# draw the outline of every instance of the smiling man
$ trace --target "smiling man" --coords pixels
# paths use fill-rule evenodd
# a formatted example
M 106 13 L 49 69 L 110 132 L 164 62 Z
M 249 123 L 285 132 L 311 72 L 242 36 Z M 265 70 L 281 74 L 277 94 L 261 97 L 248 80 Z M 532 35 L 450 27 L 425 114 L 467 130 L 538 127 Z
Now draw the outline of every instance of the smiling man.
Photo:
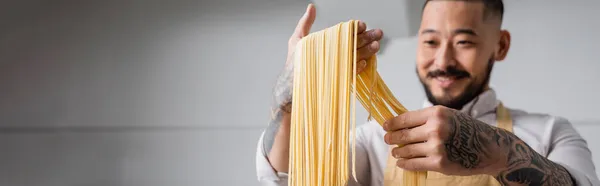
M 393 176 L 404 170 L 419 171 L 428 171 L 427 185 L 600 185 L 586 142 L 566 119 L 560 117 L 505 108 L 488 84 L 494 64 L 507 57 L 511 40 L 510 33 L 502 28 L 504 8 L 502 0 L 430 0 L 425 3 L 418 38 L 416 71 L 427 96 L 423 109 L 405 113 L 385 122 L 382 128 L 376 123 L 370 123 L 360 126 L 357 133 L 357 154 L 356 165 L 358 182 L 349 185 L 394 185 L 401 182 L 401 176 Z M 274 115 L 270 125 L 260 138 L 257 151 L 257 168 L 259 181 L 265 185 L 286 185 L 289 153 L 289 131 L 291 106 L 291 63 L 288 59 L 284 71 L 278 80 L 274 93 L 275 101 L 272 108 Z M 378 29 L 366 31 L 366 25 L 362 22 L 359 27 L 359 67 L 364 67 L 366 59 L 378 51 L 383 32 Z M 288 58 L 290 60 L 296 42 L 308 33 L 315 18 L 315 9 L 310 5 L 290 39 Z

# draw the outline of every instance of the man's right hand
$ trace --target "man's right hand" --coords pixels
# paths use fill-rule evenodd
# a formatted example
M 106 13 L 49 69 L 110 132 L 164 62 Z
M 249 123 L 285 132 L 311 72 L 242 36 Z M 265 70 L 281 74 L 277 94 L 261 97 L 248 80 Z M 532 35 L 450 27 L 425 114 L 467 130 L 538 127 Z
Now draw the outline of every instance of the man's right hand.
M 268 156 L 269 161 L 274 169 L 279 172 L 287 172 L 288 170 L 290 125 L 291 121 L 291 113 L 293 78 L 293 57 L 296 45 L 301 39 L 309 34 L 316 17 L 316 11 L 314 5 L 310 4 L 307 8 L 305 13 L 301 18 L 288 42 L 288 52 L 286 64 L 284 69 L 277 80 L 274 90 L 274 102 L 271 109 L 272 113 L 269 127 L 265 133 L 263 145 Z M 375 29 L 366 31 L 367 27 L 365 23 L 359 21 L 358 32 L 358 54 L 357 73 L 362 72 L 366 66 L 367 59 L 376 54 L 380 47 L 379 42 L 383 36 L 383 32 L 379 29 Z

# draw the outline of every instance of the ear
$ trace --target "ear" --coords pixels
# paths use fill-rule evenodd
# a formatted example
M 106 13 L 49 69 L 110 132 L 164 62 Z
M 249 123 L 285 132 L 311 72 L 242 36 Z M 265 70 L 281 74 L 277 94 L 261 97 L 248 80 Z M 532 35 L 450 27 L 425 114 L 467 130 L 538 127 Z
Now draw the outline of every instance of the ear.
M 505 30 L 501 30 L 500 33 L 500 38 L 497 44 L 497 47 L 495 53 L 495 60 L 497 61 L 501 61 L 505 59 L 507 55 L 510 48 L 511 42 L 511 36 L 509 31 Z

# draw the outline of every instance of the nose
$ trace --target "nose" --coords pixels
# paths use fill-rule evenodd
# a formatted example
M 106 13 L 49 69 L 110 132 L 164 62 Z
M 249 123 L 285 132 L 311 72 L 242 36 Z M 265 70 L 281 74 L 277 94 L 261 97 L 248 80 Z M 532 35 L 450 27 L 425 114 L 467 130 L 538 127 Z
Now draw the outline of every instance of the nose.
M 440 45 L 440 46 L 436 52 L 434 61 L 434 65 L 435 69 L 446 69 L 451 66 L 456 66 L 456 61 L 454 57 L 454 50 L 451 43 L 449 42 L 445 42 Z

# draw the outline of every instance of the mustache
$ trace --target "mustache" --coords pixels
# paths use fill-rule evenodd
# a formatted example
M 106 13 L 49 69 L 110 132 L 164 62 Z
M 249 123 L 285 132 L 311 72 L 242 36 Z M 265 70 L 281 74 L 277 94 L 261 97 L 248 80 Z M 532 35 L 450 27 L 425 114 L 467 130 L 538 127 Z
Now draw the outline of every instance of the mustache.
M 467 72 L 453 67 L 449 67 L 445 70 L 441 70 L 439 69 L 428 72 L 427 75 L 428 78 L 435 78 L 439 76 L 451 76 L 457 78 L 468 78 L 472 76 Z

